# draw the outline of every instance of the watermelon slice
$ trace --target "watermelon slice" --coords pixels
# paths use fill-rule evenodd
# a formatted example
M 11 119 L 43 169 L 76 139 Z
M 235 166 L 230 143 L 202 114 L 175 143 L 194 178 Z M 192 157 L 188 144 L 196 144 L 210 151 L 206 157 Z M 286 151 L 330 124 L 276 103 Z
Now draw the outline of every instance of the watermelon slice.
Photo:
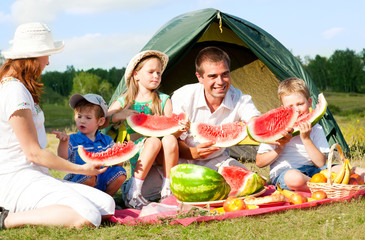
M 250 171 L 244 168 L 236 166 L 220 166 L 218 171 L 224 178 L 231 188 L 229 196 L 241 197 L 253 194 L 263 189 L 266 182 L 266 180 L 262 177 L 256 173 Z
M 326 111 L 328 103 L 321 92 L 318 96 L 318 103 L 315 108 L 315 109 L 310 112 L 310 113 L 299 115 L 297 120 L 293 127 L 294 129 L 293 136 L 295 136 L 299 134 L 299 130 L 298 127 L 300 123 L 304 121 L 308 121 L 311 122 L 312 127 L 313 126 L 319 122 L 319 121 L 324 115 Z
M 140 113 L 141 114 L 130 115 L 126 120 L 129 126 L 136 132 L 142 135 L 147 136 L 162 137 L 168 135 L 176 133 L 177 131 L 181 129 L 180 121 L 187 121 L 187 117 L 184 112 L 178 115 L 174 114 L 170 117 L 155 115 L 151 115 Z
M 215 141 L 214 146 L 219 147 L 229 147 L 237 144 L 243 140 L 247 136 L 246 123 L 242 122 L 235 122 L 233 123 L 229 123 L 217 126 L 204 123 L 191 123 L 190 130 L 196 141 L 200 143 L 204 143 L 210 141 Z
M 293 127 L 298 117 L 298 113 L 295 108 L 291 107 L 281 107 L 271 110 L 264 114 L 256 118 L 247 125 L 247 131 L 249 136 L 253 139 L 258 142 L 263 142 L 268 143 L 273 142 L 283 137 L 282 132 L 288 127 Z
M 100 161 L 104 162 L 104 166 L 110 166 L 118 164 L 126 161 L 133 157 L 135 155 L 136 155 L 143 145 L 144 141 L 140 141 L 137 145 L 132 141 L 127 141 L 129 142 L 119 143 L 119 142 L 113 145 L 113 147 L 106 150 L 107 151 L 93 153 L 93 152 L 86 151 L 82 145 L 78 145 L 78 152 L 80 157 L 86 162 Z

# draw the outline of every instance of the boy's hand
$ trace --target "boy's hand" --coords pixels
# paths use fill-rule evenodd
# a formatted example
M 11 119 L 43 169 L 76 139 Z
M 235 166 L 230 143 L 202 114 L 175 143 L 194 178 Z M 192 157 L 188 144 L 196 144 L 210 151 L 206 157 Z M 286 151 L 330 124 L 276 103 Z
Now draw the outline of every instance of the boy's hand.
M 305 121 L 305 122 L 300 123 L 298 127 L 300 132 L 300 136 L 302 140 L 305 140 L 310 138 L 311 129 L 312 127 L 310 122 L 309 121 Z
M 56 131 L 52 131 L 52 133 L 56 135 L 56 136 L 60 141 L 61 142 L 65 142 L 69 140 L 69 135 L 63 132 Z
M 286 144 L 291 140 L 292 136 L 292 134 L 294 130 L 293 128 L 286 128 L 282 133 L 282 135 L 283 137 L 272 143 L 271 144 L 280 146 L 284 146 Z

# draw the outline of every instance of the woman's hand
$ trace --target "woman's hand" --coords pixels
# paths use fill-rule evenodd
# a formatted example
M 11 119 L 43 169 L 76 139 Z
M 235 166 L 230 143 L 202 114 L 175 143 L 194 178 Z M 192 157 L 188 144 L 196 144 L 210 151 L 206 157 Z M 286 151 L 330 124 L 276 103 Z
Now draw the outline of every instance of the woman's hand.
M 88 162 L 82 165 L 78 165 L 80 166 L 80 171 L 79 173 L 84 175 L 93 176 L 100 174 L 106 171 L 108 167 L 103 167 L 104 164 L 105 163 L 97 161 L 99 162 Z

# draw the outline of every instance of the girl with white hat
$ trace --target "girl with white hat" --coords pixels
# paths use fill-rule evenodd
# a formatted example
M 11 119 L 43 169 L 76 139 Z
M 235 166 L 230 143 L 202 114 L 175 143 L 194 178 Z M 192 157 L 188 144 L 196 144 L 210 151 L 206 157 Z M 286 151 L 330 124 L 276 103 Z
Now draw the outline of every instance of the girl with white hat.
M 94 164 L 76 165 L 45 150 L 47 143 L 44 121 L 44 115 L 39 105 L 40 95 L 43 84 L 39 81 L 43 70 L 49 63 L 49 55 L 61 52 L 64 46 L 63 42 L 53 42 L 51 31 L 47 25 L 39 23 L 28 23 L 19 26 L 16 30 L 12 47 L 8 50 L 3 52 L 6 61 L 0 70 L 0 187 L 0 229 L 11 228 L 27 225 L 61 226 L 72 227 L 81 227 L 85 225 L 100 226 L 102 216 L 114 215 L 115 205 L 113 198 L 103 192 L 85 185 L 68 182 L 49 176 L 48 168 L 87 175 L 96 175 L 103 172 L 106 168 L 100 169 L 102 163 Z
M 120 96 L 109 108 L 108 115 L 112 123 L 125 120 L 128 115 L 140 112 L 147 114 L 152 114 L 172 116 L 172 105 L 171 100 L 168 95 L 162 93 L 157 90 L 161 82 L 161 76 L 166 67 L 168 60 L 168 56 L 160 51 L 152 50 L 148 50 L 139 53 L 133 57 L 127 66 L 125 73 L 125 79 L 127 87 L 126 93 Z M 163 199 L 171 195 L 169 180 L 170 169 L 178 163 L 178 145 L 176 137 L 172 135 L 168 135 L 160 139 L 156 137 L 150 137 L 145 140 L 143 149 L 134 157 L 130 159 L 131 165 L 131 173 L 132 177 L 123 184 L 122 189 L 122 194 L 126 207 L 140 209 L 147 205 L 153 200 Z M 145 138 L 128 127 L 126 128 L 131 140 L 137 142 L 141 141 Z

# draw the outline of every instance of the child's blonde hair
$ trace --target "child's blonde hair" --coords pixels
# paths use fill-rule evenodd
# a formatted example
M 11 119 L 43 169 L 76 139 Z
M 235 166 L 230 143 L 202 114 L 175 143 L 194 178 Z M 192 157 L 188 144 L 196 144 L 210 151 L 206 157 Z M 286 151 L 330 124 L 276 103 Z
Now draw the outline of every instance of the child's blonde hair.
M 130 78 L 130 81 L 127 81 L 127 87 L 126 92 L 121 95 L 125 97 L 125 107 L 129 102 L 130 106 L 131 106 L 138 93 L 139 89 L 137 81 L 133 78 L 133 73 Z M 152 102 L 151 106 L 148 106 L 151 108 L 152 114 L 163 115 L 161 106 L 160 102 L 161 103 L 157 89 L 159 89 L 157 88 L 153 90 L 152 91 Z M 161 63 L 162 65 L 162 62 L 160 58 L 154 55 L 149 55 L 151 56 L 145 56 L 147 57 L 141 59 L 134 69 L 133 72 L 138 71 L 142 68 L 147 61 L 154 58 L 158 59 Z
M 302 79 L 294 77 L 292 77 L 287 79 L 286 79 L 279 84 L 278 91 L 278 96 L 280 101 L 282 102 L 282 97 L 293 93 L 297 93 L 298 92 L 302 94 L 308 99 L 310 98 L 310 92 L 307 85 L 306 84 Z

